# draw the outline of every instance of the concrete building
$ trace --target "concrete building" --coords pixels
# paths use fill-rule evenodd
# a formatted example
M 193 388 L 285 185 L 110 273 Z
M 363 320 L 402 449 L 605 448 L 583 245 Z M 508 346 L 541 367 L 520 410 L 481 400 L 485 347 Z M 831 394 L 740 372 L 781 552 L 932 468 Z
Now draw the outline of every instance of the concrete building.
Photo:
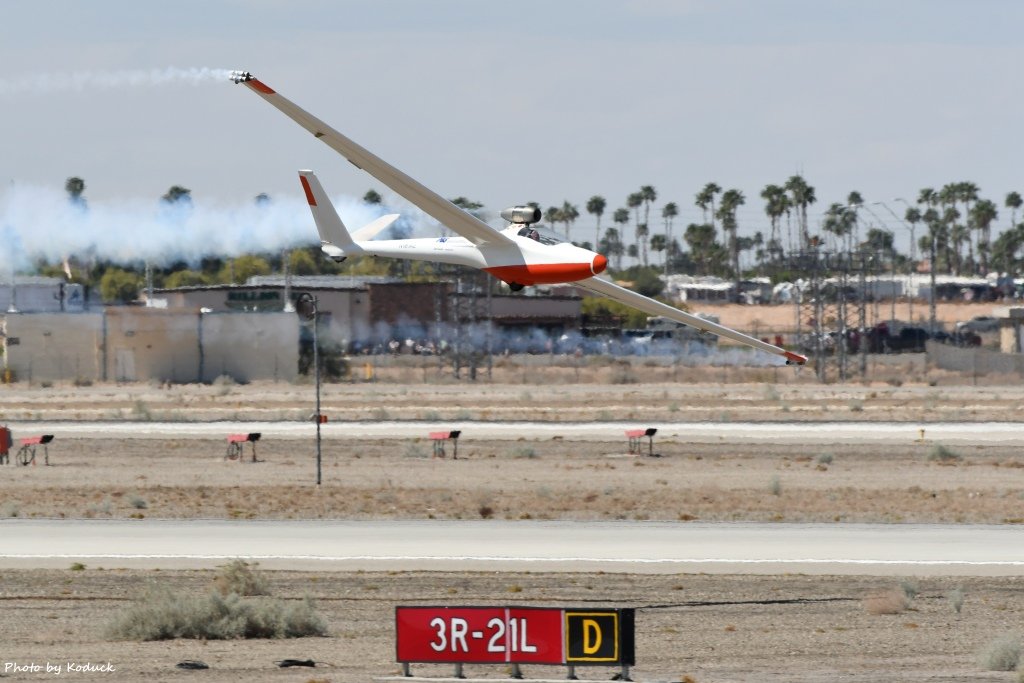
M 9 312 L 31 312 L 35 313 L 64 312 L 80 312 L 85 310 L 85 298 L 83 285 L 75 283 L 66 283 L 63 279 L 39 276 L 15 276 L 4 281 L 0 281 L 0 313 Z

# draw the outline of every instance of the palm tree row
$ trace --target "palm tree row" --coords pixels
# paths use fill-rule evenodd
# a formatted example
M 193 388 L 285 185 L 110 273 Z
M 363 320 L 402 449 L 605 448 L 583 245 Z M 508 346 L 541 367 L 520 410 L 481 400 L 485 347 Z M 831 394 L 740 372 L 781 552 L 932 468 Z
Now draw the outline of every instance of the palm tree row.
M 661 259 L 660 268 L 664 273 L 679 272 L 727 277 L 738 280 L 751 268 L 744 269 L 741 256 L 752 251 L 757 273 L 784 276 L 791 255 L 814 248 L 840 252 L 868 251 L 884 254 L 893 263 L 909 269 L 934 263 L 936 272 L 964 275 L 985 275 L 991 270 L 1016 274 L 1024 271 L 1024 222 L 1017 224 L 1017 212 L 1024 204 L 1021 193 L 1009 192 L 1003 200 L 1009 219 L 1003 231 L 992 239 L 1000 210 L 995 201 L 982 197 L 979 188 L 972 182 L 953 182 L 938 188 L 922 188 L 913 204 L 907 201 L 902 218 L 884 207 L 913 232 L 920 224 L 925 230 L 906 258 L 895 251 L 893 233 L 857 191 L 849 192 L 844 202 L 831 202 L 814 227 L 809 220 L 809 207 L 817 202 L 816 189 L 798 174 L 779 184 L 767 184 L 760 192 L 767 224 L 765 232 L 757 230 L 752 237 L 741 236 L 739 208 L 746 204 L 747 198 L 740 189 L 724 189 L 715 182 L 706 183 L 694 196 L 693 205 L 701 211 L 702 221 L 688 224 L 679 240 L 675 233 L 675 220 L 680 214 L 679 204 L 670 200 L 660 207 L 661 232 L 653 233 L 650 227 L 651 211 L 657 209 L 658 193 L 653 185 L 644 185 L 625 197 L 624 205 L 611 212 L 612 227 L 602 228 L 602 220 L 610 204 L 598 194 L 586 201 L 585 209 L 595 220 L 594 242 L 581 242 L 608 255 L 613 269 L 621 270 L 626 255 L 644 267 L 652 267 L 650 253 Z M 559 206 L 552 206 L 542 213 L 549 224 L 561 227 L 568 238 L 581 212 L 568 199 Z M 232 260 L 218 260 L 217 268 L 227 268 L 223 274 L 208 266 L 206 275 L 161 273 L 173 282 L 208 282 L 225 278 L 238 282 Z M 192 201 L 189 189 L 175 184 L 159 199 L 168 207 L 188 206 Z M 64 185 L 70 202 L 87 211 L 84 180 L 72 176 Z M 483 205 L 460 196 L 452 202 L 478 215 Z M 312 272 L 315 255 L 294 264 L 299 271 Z M 362 199 L 367 203 L 382 203 L 380 194 L 370 189 Z M 916 248 L 925 260 L 919 265 L 913 257 Z M 257 196 L 257 203 L 270 201 L 266 195 Z

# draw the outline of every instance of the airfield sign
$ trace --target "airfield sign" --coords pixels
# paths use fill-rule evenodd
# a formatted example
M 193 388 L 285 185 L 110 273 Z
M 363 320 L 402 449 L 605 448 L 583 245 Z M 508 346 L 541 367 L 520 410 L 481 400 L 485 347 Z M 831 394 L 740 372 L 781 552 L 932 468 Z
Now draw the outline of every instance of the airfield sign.
M 405 663 L 495 663 L 573 665 L 632 665 L 634 661 L 633 609 L 582 609 L 515 607 L 396 607 L 396 660 Z

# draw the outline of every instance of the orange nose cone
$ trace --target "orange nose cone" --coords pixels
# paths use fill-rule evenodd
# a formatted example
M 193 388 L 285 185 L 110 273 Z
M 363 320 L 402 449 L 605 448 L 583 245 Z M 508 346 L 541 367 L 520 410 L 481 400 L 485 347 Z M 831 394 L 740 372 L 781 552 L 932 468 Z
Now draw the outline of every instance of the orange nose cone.
M 607 266 L 607 258 L 604 256 L 599 254 L 594 257 L 591 268 L 594 275 L 599 274 L 605 270 Z

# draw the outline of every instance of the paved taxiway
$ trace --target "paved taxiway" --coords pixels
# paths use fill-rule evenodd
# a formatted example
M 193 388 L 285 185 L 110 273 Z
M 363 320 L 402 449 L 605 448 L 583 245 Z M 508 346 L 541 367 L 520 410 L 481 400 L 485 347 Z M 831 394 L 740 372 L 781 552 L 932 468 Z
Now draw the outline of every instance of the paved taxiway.
M 598 423 L 441 421 L 435 422 L 409 421 L 357 422 L 323 424 L 322 434 L 327 439 L 422 438 L 429 432 L 440 428 L 461 430 L 466 439 L 517 440 L 523 437 L 542 440 L 559 437 L 579 441 L 622 441 L 624 430 L 640 427 L 658 427 L 658 438 L 695 443 L 741 442 L 823 444 L 870 442 L 876 444 L 912 443 L 922 438 L 944 444 L 1019 443 L 1024 433 L 1024 426 L 1018 423 L 993 422 L 971 423 L 819 422 L 795 423 L 710 422 L 674 423 L 602 422 Z M 17 433 L 51 433 L 63 438 L 147 438 L 158 439 L 223 438 L 228 433 L 259 432 L 266 438 L 313 438 L 315 425 L 303 422 L 226 422 L 12 422 L 9 426 Z
M 259 561 L 263 567 L 287 569 L 368 570 L 601 571 L 640 573 L 820 574 L 913 575 L 1024 575 L 1024 528 L 1013 526 L 925 525 L 694 523 L 658 522 L 421 521 L 196 521 L 0 520 L 0 567 L 66 567 L 76 560 L 93 567 L 193 568 L 215 566 L 236 557 Z

